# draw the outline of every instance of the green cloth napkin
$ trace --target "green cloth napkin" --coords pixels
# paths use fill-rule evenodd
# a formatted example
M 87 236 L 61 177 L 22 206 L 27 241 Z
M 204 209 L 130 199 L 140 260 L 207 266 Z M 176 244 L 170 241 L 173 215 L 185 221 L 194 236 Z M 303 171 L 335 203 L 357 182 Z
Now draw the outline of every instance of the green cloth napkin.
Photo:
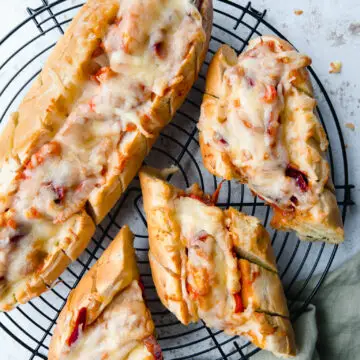
M 348 262 L 334 272 L 329 273 L 317 294 L 306 312 L 299 317 L 294 324 L 298 355 L 293 359 L 300 360 L 355 360 L 360 359 L 360 252 Z M 261 351 L 253 357 L 256 360 L 275 360 L 277 358 L 267 351 Z M 311 282 L 316 283 L 319 279 L 315 277 Z

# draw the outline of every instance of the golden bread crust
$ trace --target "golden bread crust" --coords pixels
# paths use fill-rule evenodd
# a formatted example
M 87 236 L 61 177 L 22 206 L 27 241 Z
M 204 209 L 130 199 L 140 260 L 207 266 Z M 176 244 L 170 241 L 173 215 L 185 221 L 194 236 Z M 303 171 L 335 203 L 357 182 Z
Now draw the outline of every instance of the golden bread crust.
M 277 272 L 276 261 L 269 235 L 264 227 L 257 218 L 248 216 L 230 207 L 229 209 L 225 210 L 226 222 L 233 240 L 236 251 L 238 252 L 240 256 L 270 270 Z
M 334 193 L 326 187 L 320 196 L 319 203 L 314 206 L 309 213 L 301 213 L 294 217 L 287 218 L 279 211 L 275 211 L 271 224 L 274 228 L 285 231 L 292 229 L 296 231 L 301 240 L 312 241 L 317 241 L 321 238 L 330 243 L 338 244 L 344 240 L 344 232 L 343 225 Z M 314 218 L 315 216 L 318 220 L 314 223 Z
M 180 276 L 173 273 L 168 269 L 163 266 L 154 256 L 150 250 L 149 253 L 149 260 L 151 268 L 152 277 L 159 297 L 162 303 L 170 311 L 175 314 L 178 319 L 185 325 L 198 320 L 191 317 L 189 313 L 187 305 L 182 296 L 181 281 Z
M 10 157 L 14 157 L 13 151 L 13 147 L 15 130 L 17 125 L 18 119 L 17 113 L 13 113 L 8 120 L 1 130 L 0 137 L 0 141 L 2 145 L 0 148 L 0 165 L 4 164 Z
M 168 207 L 168 203 L 176 197 L 176 189 L 168 183 L 162 180 L 160 172 L 152 168 L 144 166 L 139 172 L 139 176 L 142 190 L 144 207 L 147 218 L 147 222 L 149 237 L 149 244 L 154 258 L 161 259 L 161 264 L 175 274 L 179 276 L 181 272 L 181 262 L 180 249 L 183 247 L 180 242 L 180 229 L 174 218 L 174 209 Z M 165 258 L 163 254 L 167 254 Z
M 289 317 L 289 313 L 282 285 L 278 274 L 268 270 L 256 264 L 250 262 L 244 259 L 239 259 L 239 266 L 241 274 L 242 300 L 245 308 L 251 305 L 256 310 L 263 311 L 272 314 L 276 314 L 285 317 Z
M 115 164 L 113 168 L 111 168 L 105 182 L 101 187 L 94 189 L 90 195 L 88 202 L 90 209 L 90 213 L 96 224 L 100 223 L 106 215 L 116 203 L 131 181 L 138 171 L 148 151 L 147 140 L 139 131 L 136 131 L 129 142 L 127 142 L 123 147 L 120 142 L 118 149 L 118 157 L 124 161 L 124 165 L 120 168 Z
M 288 319 L 278 316 L 273 316 L 263 313 L 256 312 L 249 317 L 248 322 L 256 327 L 258 331 L 254 331 L 249 327 L 241 328 L 229 327 L 223 331 L 230 335 L 236 335 L 245 336 L 257 346 L 261 348 L 266 349 L 274 353 L 277 357 L 284 358 L 292 357 L 296 355 L 295 335 L 290 322 Z

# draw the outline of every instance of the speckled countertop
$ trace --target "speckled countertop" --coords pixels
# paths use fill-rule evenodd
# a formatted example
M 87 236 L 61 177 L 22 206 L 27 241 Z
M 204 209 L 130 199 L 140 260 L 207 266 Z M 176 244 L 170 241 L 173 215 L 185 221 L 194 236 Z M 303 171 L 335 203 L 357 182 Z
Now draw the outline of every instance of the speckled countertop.
M 349 182 L 356 186 L 352 193 L 352 198 L 356 203 L 360 203 L 360 76 L 359 66 L 360 46 L 360 2 L 356 0 L 276 0 L 253 0 L 252 5 L 259 10 L 269 9 L 265 19 L 279 30 L 296 45 L 298 49 L 312 57 L 314 69 L 326 88 L 337 112 L 347 147 L 349 170 Z M 13 27 L 27 16 L 26 6 L 36 7 L 42 4 L 41 0 L 0 0 L 2 7 L 0 14 L 0 39 L 8 33 Z M 340 247 L 332 267 L 338 266 L 356 252 L 360 250 L 360 241 L 357 234 L 359 217 L 359 208 L 355 205 L 349 210 L 346 223 L 346 241 Z M 27 358 L 26 353 L 17 343 L 0 330 L 0 358 L 6 360 L 14 359 L 18 360 Z M 329 74 L 329 63 L 337 60 L 343 63 L 342 73 L 338 74 Z M 6 53 L 7 49 L 3 45 L 0 49 L 0 55 Z M 302 15 L 296 15 L 294 10 L 303 10 Z M 237 0 L 245 5 L 247 1 Z M 4 7 L 6 3 L 6 12 Z

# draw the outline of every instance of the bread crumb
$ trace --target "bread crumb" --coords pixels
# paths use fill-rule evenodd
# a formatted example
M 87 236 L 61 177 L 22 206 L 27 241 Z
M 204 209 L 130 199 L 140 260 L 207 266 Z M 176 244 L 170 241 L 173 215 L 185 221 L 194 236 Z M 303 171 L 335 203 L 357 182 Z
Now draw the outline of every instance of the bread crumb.
M 352 123 L 346 123 L 345 126 L 350 129 L 350 130 L 355 131 L 355 125 Z
M 349 147 L 348 144 L 345 144 L 345 148 L 347 149 Z
M 330 65 L 329 73 L 340 73 L 342 68 L 342 63 L 339 61 L 333 61 L 335 62 L 331 62 Z
M 299 9 L 295 9 L 297 10 L 294 10 L 294 14 L 298 16 L 303 14 L 303 10 Z

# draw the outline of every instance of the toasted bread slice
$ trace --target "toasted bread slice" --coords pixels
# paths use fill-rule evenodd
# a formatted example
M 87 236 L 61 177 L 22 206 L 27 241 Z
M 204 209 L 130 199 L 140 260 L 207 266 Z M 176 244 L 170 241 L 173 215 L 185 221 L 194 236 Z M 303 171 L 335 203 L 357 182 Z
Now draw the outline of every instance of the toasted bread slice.
M 199 123 L 201 151 L 205 167 L 213 174 L 229 180 L 234 179 L 248 185 L 251 191 L 273 207 L 275 213 L 271 223 L 274 228 L 286 231 L 291 230 L 296 231 L 300 239 L 313 241 L 319 240 L 337 244 L 344 240 L 343 226 L 332 183 L 329 165 L 326 156 L 328 141 L 324 130 L 315 113 L 316 103 L 306 66 L 310 65 L 311 59 L 305 55 L 299 54 L 289 43 L 274 36 L 262 36 L 251 41 L 244 53 L 237 57 L 234 51 L 227 45 L 221 46 L 213 58 L 209 67 Z
M 126 225 L 119 233 L 92 268 L 86 273 L 77 286 L 71 293 L 65 306 L 60 314 L 51 342 L 49 352 L 49 360 L 66 359 L 87 359 L 91 357 L 101 359 L 121 359 L 138 358 L 150 360 L 162 360 L 161 350 L 154 337 L 154 326 L 150 313 L 145 304 L 142 293 L 133 245 L 133 235 Z
M 215 206 L 213 197 L 206 195 L 195 185 L 184 191 L 168 183 L 162 175 L 166 173 L 144 166 L 139 173 L 149 233 L 149 257 L 153 278 L 160 300 L 184 325 L 202 319 L 208 326 L 223 330 L 230 334 L 244 335 L 260 347 L 282 356 L 293 356 L 296 350 L 285 297 L 276 267 L 274 256 L 266 230 L 252 217 L 238 213 L 235 209 L 223 210 Z

